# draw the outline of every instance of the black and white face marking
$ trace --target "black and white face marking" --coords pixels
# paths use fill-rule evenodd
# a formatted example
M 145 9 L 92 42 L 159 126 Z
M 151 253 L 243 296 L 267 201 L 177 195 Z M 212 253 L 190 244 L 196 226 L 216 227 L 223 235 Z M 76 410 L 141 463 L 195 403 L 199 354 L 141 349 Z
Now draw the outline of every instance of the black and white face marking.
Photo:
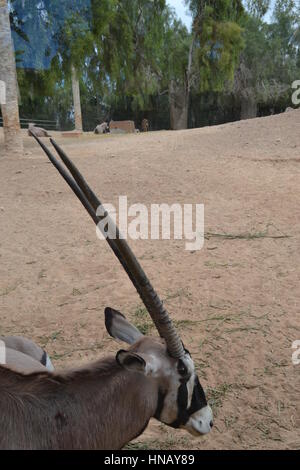
M 182 428 L 196 436 L 204 435 L 210 431 L 213 424 L 213 417 L 211 408 L 207 403 L 203 389 L 199 382 L 191 356 L 186 349 L 184 358 L 177 360 L 169 355 L 164 340 L 148 338 L 144 336 L 132 325 L 126 319 L 120 312 L 107 308 L 105 312 L 107 332 L 112 336 L 131 345 L 129 351 L 120 350 L 117 354 L 117 362 L 124 367 L 138 371 L 157 383 L 157 405 L 154 417 L 160 421 L 174 428 Z
M 158 402 L 158 408 L 155 417 L 159 420 L 172 427 L 185 429 L 192 434 L 197 436 L 207 434 L 211 429 L 213 425 L 213 416 L 211 408 L 207 403 L 204 391 L 195 372 L 194 364 L 189 353 L 187 351 L 185 358 L 177 361 L 177 373 L 169 385 L 169 389 L 164 394 L 160 391 L 160 396 Z

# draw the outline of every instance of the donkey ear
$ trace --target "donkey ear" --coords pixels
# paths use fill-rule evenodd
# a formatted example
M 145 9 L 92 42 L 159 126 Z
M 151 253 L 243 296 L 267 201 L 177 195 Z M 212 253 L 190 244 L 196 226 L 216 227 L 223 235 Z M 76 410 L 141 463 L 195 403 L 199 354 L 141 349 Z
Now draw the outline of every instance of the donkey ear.
M 117 311 L 109 307 L 105 308 L 105 325 L 108 332 L 113 338 L 118 339 L 127 343 L 131 345 L 138 341 L 143 335 L 137 328 L 129 323 L 126 319 L 124 315 Z
M 139 355 L 135 353 L 128 351 L 123 350 L 119 350 L 116 356 L 116 360 L 120 366 L 133 371 L 144 372 L 145 372 L 146 367 L 146 363 L 144 359 Z

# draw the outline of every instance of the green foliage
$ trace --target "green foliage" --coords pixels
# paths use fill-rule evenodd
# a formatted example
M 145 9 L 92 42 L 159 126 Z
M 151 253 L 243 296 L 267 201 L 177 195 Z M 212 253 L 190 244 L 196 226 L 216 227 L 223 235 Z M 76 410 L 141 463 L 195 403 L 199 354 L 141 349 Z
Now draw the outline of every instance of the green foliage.
M 163 46 L 165 22 L 165 0 L 123 0 L 121 9 L 122 15 L 119 19 L 118 26 L 118 31 L 122 25 L 124 35 L 124 39 L 121 44 L 117 42 L 114 56 L 118 59 L 116 68 L 112 77 L 115 81 L 115 103 L 126 96 L 130 100 L 132 109 L 143 109 L 149 105 L 151 96 L 158 92 L 160 87 L 161 63 L 161 56 L 160 52 Z M 117 31 L 115 36 L 119 37 Z
M 188 4 L 193 15 L 193 32 L 195 40 L 194 59 L 194 63 L 193 70 L 199 77 L 197 82 L 199 91 L 213 90 L 220 91 L 224 88 L 224 84 L 226 80 L 233 80 L 235 70 L 237 66 L 240 54 L 243 49 L 244 45 L 242 34 L 242 29 L 239 23 L 244 14 L 244 10 L 240 1 L 223 0 L 217 1 L 189 0 Z
M 273 105 L 282 99 L 288 105 L 291 83 L 299 77 L 299 39 L 297 39 L 297 33 L 299 26 L 299 17 L 296 11 L 296 6 L 294 0 L 276 0 L 271 23 L 266 23 L 263 19 L 263 15 L 269 2 L 259 2 L 256 0 L 248 1 L 249 12 L 243 19 L 242 23 L 245 48 L 242 54 L 240 65 L 236 75 L 234 92 L 241 96 L 247 95 L 258 103 L 267 103 Z M 265 3 L 264 8 L 257 5 L 261 3 Z
M 164 77 L 163 83 L 163 87 L 168 87 L 170 81 L 174 80 L 178 83 L 184 84 L 186 73 L 188 66 L 188 57 L 191 40 L 191 36 L 187 29 L 176 17 L 172 11 L 168 11 L 167 24 L 165 35 L 164 48 L 164 57 L 162 63 L 162 73 Z
M 224 87 L 225 80 L 233 80 L 234 72 L 238 62 L 239 56 L 244 44 L 241 34 L 241 28 L 234 22 L 221 22 L 215 25 L 211 34 L 211 28 L 207 24 L 203 29 L 203 33 L 200 38 L 204 40 L 204 46 L 199 48 L 196 53 L 196 61 L 200 71 L 201 79 L 199 89 L 203 91 L 210 89 L 217 91 L 221 91 Z
M 267 13 L 270 7 L 270 0 L 247 0 L 246 2 L 247 8 L 250 13 L 252 17 L 261 18 Z
M 291 0 L 276 0 L 273 17 L 273 22 L 270 26 L 269 31 L 269 40 L 271 44 L 271 51 L 273 63 L 273 70 L 276 74 L 281 82 L 290 82 L 295 76 L 299 47 L 299 43 L 296 39 L 295 33 L 299 25 L 299 18 L 297 14 L 295 1 Z

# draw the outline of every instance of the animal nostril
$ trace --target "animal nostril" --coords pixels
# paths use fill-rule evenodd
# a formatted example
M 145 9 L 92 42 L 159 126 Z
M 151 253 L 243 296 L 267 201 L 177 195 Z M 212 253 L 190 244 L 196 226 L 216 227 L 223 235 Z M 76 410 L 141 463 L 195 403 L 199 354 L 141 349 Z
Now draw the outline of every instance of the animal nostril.
M 213 425 L 213 421 L 210 421 L 210 426 L 212 429 Z

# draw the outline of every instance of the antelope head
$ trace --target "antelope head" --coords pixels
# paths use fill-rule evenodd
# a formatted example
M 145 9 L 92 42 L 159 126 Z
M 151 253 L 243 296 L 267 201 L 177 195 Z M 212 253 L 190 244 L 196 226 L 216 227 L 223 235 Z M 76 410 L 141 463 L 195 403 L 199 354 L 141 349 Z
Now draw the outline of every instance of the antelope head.
M 189 352 L 184 346 L 175 328 L 169 315 L 142 268 L 126 241 L 120 237 L 119 230 L 115 227 L 116 238 L 105 238 L 119 260 L 136 289 L 152 319 L 160 336 L 156 339 L 144 336 L 119 312 L 110 308 L 105 309 L 106 327 L 110 335 L 119 340 L 124 341 L 130 345 L 129 350 L 120 350 L 117 354 L 116 358 L 119 365 L 130 370 L 138 371 L 158 383 L 159 395 L 155 417 L 162 422 L 175 428 L 183 428 L 192 434 L 198 436 L 208 433 L 213 425 L 213 420 L 211 408 L 207 403 L 204 391 L 199 381 L 192 358 Z M 53 164 L 81 202 L 97 226 L 103 217 L 109 217 L 106 211 L 103 216 L 97 215 L 97 210 L 101 203 L 82 176 L 76 167 L 54 140 L 50 140 L 64 164 L 63 166 L 32 130 L 32 134 Z M 110 220 L 110 228 L 114 222 Z
M 138 371 L 143 374 L 149 379 L 155 381 L 158 389 L 158 403 L 154 417 L 160 421 L 174 428 L 182 428 L 196 436 L 203 435 L 209 432 L 213 425 L 211 408 L 207 403 L 203 389 L 199 381 L 190 353 L 185 348 L 183 355 L 179 358 L 172 357 L 169 352 L 166 340 L 162 338 L 145 337 L 137 328 L 129 323 L 123 314 L 111 308 L 105 308 L 105 322 L 108 333 L 113 337 L 130 345 L 128 350 L 119 350 L 116 356 L 117 363 L 128 370 Z

